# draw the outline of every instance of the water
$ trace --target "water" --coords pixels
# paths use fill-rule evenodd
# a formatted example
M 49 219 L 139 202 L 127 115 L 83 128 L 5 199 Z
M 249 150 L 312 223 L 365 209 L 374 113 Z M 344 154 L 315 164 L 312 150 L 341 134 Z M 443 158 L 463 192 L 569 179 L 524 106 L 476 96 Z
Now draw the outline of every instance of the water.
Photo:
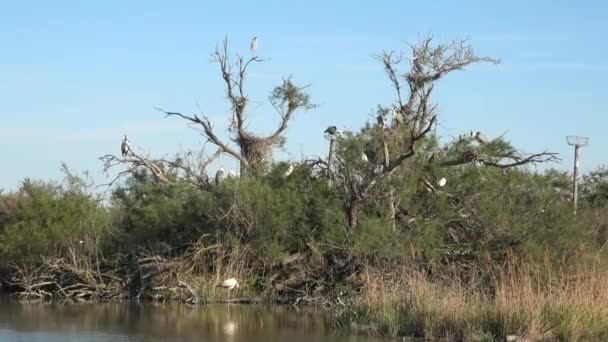
M 21 303 L 14 301 L 0 300 L 0 342 L 9 341 L 49 341 L 54 342 L 87 341 L 227 341 L 231 342 L 244 341 L 258 342 L 275 341 L 287 341 L 291 342 L 318 341 L 362 342 L 379 341 L 371 338 L 339 336 L 335 335 L 325 327 L 322 313 L 314 310 L 299 310 L 283 306 L 267 306 L 215 305 L 192 307 L 180 304 L 126 303 L 76 304 L 63 304 Z

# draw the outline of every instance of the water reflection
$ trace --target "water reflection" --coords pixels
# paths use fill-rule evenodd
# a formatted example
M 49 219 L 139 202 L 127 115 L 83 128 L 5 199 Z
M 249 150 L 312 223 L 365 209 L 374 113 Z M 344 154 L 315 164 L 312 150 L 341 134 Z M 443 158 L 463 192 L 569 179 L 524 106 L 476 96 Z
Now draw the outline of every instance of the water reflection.
M 293 341 L 372 341 L 372 339 L 361 337 L 332 336 L 325 327 L 322 313 L 311 310 L 295 310 L 291 307 L 277 306 L 253 306 L 217 305 L 194 307 L 178 304 L 160 304 L 116 303 L 94 304 L 24 304 L 3 299 L 0 303 L 0 341 L 192 341 Z

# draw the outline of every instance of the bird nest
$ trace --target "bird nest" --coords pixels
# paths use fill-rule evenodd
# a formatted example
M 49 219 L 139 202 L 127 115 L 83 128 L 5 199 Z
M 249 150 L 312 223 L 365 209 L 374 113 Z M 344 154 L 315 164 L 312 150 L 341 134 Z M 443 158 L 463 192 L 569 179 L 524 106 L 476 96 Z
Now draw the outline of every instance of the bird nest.
M 238 139 L 237 137 L 237 142 L 241 148 L 244 157 L 251 163 L 257 165 L 250 165 L 254 167 L 262 164 L 270 153 L 272 149 L 279 141 L 278 139 L 272 139 L 265 137 L 261 138 L 250 134 L 242 134 Z

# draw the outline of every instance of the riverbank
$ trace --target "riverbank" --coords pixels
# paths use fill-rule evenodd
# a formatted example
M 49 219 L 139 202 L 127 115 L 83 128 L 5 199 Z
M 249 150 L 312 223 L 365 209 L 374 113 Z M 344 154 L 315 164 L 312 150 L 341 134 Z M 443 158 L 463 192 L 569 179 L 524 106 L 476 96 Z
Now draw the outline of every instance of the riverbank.
M 554 263 L 534 263 L 511 256 L 502 264 L 495 266 L 488 278 L 468 275 L 434 277 L 408 264 L 389 270 L 367 265 L 348 279 L 332 284 L 333 288 L 315 296 L 308 290 L 321 278 L 302 279 L 303 283 L 287 292 L 277 290 L 285 288 L 285 279 L 296 279 L 296 271 L 307 264 L 309 275 L 312 268 L 308 257 L 289 258 L 293 264 L 285 265 L 282 273 L 276 268 L 274 280 L 283 279 L 275 282 L 236 262 L 237 258 L 233 255 L 233 262 L 222 264 L 223 274 L 203 274 L 192 268 L 191 259 L 165 259 L 159 256 L 139 259 L 137 272 L 118 277 L 119 273 L 101 275 L 93 269 L 78 269 L 55 263 L 26 276 L 30 281 L 37 280 L 38 284 L 30 283 L 14 294 L 23 300 L 64 301 L 85 301 L 92 302 L 134 299 L 158 303 L 181 302 L 195 306 L 217 303 L 282 303 L 294 306 L 311 305 L 324 306 L 329 314 L 326 323 L 333 329 L 344 334 L 350 334 L 469 341 L 503 341 L 510 337 L 518 336 L 521 341 L 551 341 L 604 340 L 608 338 L 608 272 L 599 260 L 564 264 L 557 268 Z M 241 282 L 241 288 L 229 291 L 216 286 L 226 274 L 234 274 Z M 129 284 L 139 283 L 137 291 L 128 295 Z M 214 259 L 216 264 L 227 258 Z M 110 279 L 102 283 L 98 279 Z M 239 257 L 246 254 L 238 251 Z
M 428 339 L 443 339 L 465 341 L 503 341 L 516 338 L 520 341 L 598 341 L 608 339 L 608 272 L 600 267 L 581 264 L 560 269 L 554 272 L 549 270 L 548 265 L 510 264 L 497 268 L 490 286 L 486 288 L 474 287 L 475 280 L 465 284 L 454 278 L 441 281 L 432 280 L 422 273 L 404 269 L 397 273 L 380 273 L 375 270 L 367 270 L 362 274 L 363 290 L 347 307 L 335 310 L 330 324 L 338 330 L 385 336 L 407 336 Z

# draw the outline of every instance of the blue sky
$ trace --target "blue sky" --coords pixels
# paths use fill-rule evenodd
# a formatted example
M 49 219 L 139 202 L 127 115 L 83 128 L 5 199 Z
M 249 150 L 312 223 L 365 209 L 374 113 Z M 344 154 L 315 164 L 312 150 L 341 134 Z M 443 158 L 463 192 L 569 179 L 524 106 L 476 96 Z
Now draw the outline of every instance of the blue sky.
M 582 164 L 585 170 L 606 163 L 608 99 L 607 95 L 608 61 L 608 4 L 603 1 L 397 1 L 312 1 L 293 2 L 275 1 L 220 2 L 184 1 L 105 1 L 101 2 L 67 1 L 4 1 L 0 14 L 0 150 L 2 157 L 0 188 L 14 189 L 25 176 L 40 179 L 61 179 L 59 168 L 61 160 L 76 170 L 89 170 L 97 182 L 105 181 L 98 157 L 107 153 L 118 153 L 121 135 L 127 133 L 135 145 L 156 156 L 202 146 L 200 136 L 178 119 L 165 119 L 153 107 L 190 113 L 200 111 L 212 118 L 218 131 L 225 131 L 228 108 L 217 65 L 210 63 L 209 53 L 226 34 L 233 50 L 247 53 L 251 37 L 259 36 L 259 55 L 270 60 L 251 69 L 248 88 L 253 104 L 250 111 L 253 131 L 269 132 L 277 125 L 277 118 L 265 100 L 270 91 L 283 77 L 292 75 L 296 82 L 309 85 L 317 110 L 298 113 L 289 130 L 286 148 L 276 154 L 279 159 L 298 160 L 302 157 L 323 154 L 326 148 L 322 133 L 329 124 L 352 129 L 359 127 L 377 104 L 389 104 L 394 96 L 380 64 L 372 56 L 383 50 L 398 50 L 430 32 L 440 41 L 467 37 L 479 54 L 502 59 L 501 65 L 477 65 L 449 76 L 438 85 L 434 99 L 440 110 L 439 134 L 447 140 L 467 130 L 480 130 L 490 137 L 503 134 L 525 152 L 548 150 L 559 152 L 564 160 L 557 168 L 571 169 L 572 151 L 564 141 L 567 134 L 589 135 L 591 144 L 582 152 Z M 219 162 L 231 169 L 235 165 L 227 156 Z

